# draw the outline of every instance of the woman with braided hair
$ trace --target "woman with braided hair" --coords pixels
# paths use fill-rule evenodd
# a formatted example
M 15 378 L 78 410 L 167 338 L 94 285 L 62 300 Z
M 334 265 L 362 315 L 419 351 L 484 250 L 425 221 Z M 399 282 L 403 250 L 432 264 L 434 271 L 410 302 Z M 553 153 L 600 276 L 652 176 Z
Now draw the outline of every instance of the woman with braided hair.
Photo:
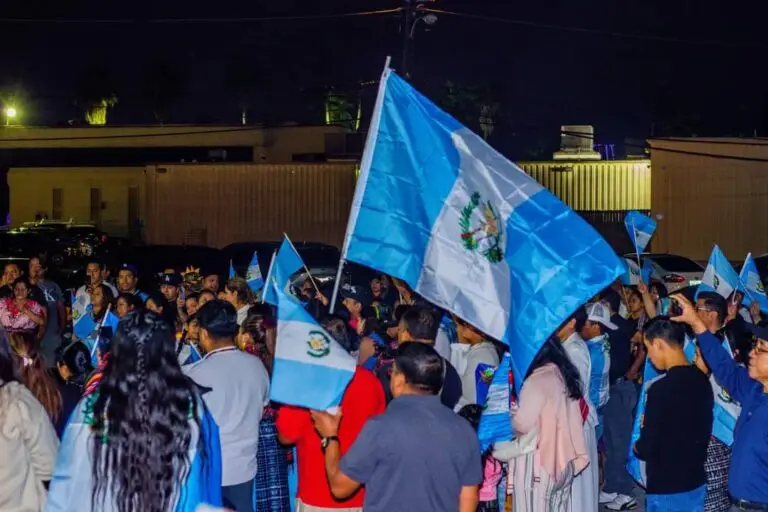
M 110 512 L 193 512 L 200 503 L 221 506 L 221 459 L 218 429 L 201 397 L 203 391 L 182 373 L 176 356 L 174 334 L 171 327 L 153 312 L 136 312 L 128 315 L 121 321 L 110 347 L 110 355 L 98 388 L 79 402 L 65 431 L 50 488 L 47 511 Z

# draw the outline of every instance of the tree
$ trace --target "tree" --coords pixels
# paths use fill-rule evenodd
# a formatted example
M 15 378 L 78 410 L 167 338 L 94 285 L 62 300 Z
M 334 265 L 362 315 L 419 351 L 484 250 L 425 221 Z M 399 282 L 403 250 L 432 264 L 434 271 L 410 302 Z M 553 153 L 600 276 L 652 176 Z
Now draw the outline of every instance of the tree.
M 500 103 L 496 100 L 497 95 L 491 87 L 469 86 L 461 86 L 449 80 L 445 85 L 439 103 L 446 111 L 472 130 L 482 134 L 487 141 L 494 131 L 498 121 L 500 110 Z
M 336 125 L 345 127 L 356 132 L 359 128 L 362 111 L 362 103 L 359 97 L 354 101 L 350 101 L 348 94 L 337 92 L 333 88 L 329 88 L 325 100 L 325 120 L 327 125 Z
M 85 121 L 90 125 L 106 125 L 108 110 L 118 104 L 118 98 L 115 92 L 109 71 L 101 66 L 92 65 L 84 69 L 78 80 L 76 104 L 83 109 Z
M 158 123 L 163 124 L 170 120 L 173 104 L 179 99 L 183 92 L 183 76 L 176 66 L 171 61 L 156 61 L 147 67 L 144 74 L 144 86 L 143 95 L 145 100 L 151 109 L 154 117 Z

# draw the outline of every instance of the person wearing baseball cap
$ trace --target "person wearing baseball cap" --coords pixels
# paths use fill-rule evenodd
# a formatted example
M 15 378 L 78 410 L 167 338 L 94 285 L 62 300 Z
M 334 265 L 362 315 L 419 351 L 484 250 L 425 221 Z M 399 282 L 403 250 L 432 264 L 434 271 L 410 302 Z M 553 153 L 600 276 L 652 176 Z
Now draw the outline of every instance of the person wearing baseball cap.
M 341 295 L 343 299 L 342 303 L 348 311 L 349 317 L 348 323 L 353 330 L 357 331 L 357 325 L 361 320 L 362 316 L 361 315 L 367 301 L 367 298 L 365 293 L 361 287 L 345 284 L 341 289 Z
M 586 305 L 587 319 L 582 327 L 581 334 L 588 347 L 591 361 L 590 382 L 589 388 L 590 392 L 590 399 L 597 409 L 598 421 L 596 428 L 596 439 L 600 441 L 603 431 L 603 418 L 602 409 L 607 403 L 609 398 L 610 378 L 610 354 L 609 331 L 614 331 L 619 328 L 611 321 L 611 311 L 608 304 L 598 302 Z
M 127 263 L 123 263 L 118 267 L 117 282 L 119 293 L 127 293 L 138 296 L 143 304 L 149 297 L 147 293 L 140 291 L 137 287 L 139 274 L 137 269 L 134 265 Z

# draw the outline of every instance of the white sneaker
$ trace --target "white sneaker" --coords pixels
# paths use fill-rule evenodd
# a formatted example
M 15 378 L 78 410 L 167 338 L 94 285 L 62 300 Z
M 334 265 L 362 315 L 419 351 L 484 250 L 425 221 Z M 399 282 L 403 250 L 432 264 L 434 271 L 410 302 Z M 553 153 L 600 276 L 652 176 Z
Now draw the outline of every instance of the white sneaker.
M 618 493 L 608 493 L 601 491 L 599 494 L 599 504 L 603 505 L 609 503 L 613 501 L 618 497 Z
M 616 511 L 626 511 L 635 509 L 638 505 L 636 500 L 633 497 L 620 494 L 612 501 L 604 506 L 609 510 Z

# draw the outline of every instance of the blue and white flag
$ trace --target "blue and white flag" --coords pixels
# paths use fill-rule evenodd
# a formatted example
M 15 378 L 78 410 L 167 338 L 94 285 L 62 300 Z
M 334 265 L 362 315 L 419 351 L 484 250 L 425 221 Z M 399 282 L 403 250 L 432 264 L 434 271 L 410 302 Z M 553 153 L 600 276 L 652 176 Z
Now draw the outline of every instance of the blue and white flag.
M 265 287 L 264 298 L 265 302 L 274 305 L 278 305 L 278 298 L 275 292 L 275 286 L 271 286 L 275 283 L 278 290 L 287 291 L 290 283 L 290 277 L 304 266 L 303 261 L 293 245 L 286 236 L 273 260 L 269 277 L 270 281 L 270 285 Z
M 106 486 L 103 504 L 92 508 L 91 497 L 94 482 L 90 472 L 82 469 L 91 467 L 93 451 L 91 447 L 94 439 L 92 407 L 99 396 L 97 392 L 81 399 L 71 415 L 64 432 L 50 483 L 45 510 L 52 512 L 65 512 L 73 510 L 114 510 L 113 504 L 115 499 L 111 486 Z M 169 509 L 175 512 L 195 512 L 202 503 L 218 507 L 223 505 L 221 491 L 222 463 L 219 428 L 201 400 L 197 407 L 199 421 L 189 418 L 190 443 L 187 455 L 190 466 L 184 473 L 180 467 L 174 477 L 181 478 L 179 491 Z M 198 448 L 202 445 L 205 451 L 204 455 Z
M 625 226 L 629 234 L 636 251 L 638 255 L 643 253 L 647 247 L 657 227 L 657 222 L 650 217 L 638 211 L 629 211 L 625 217 Z
M 735 426 L 741 411 L 741 405 L 732 398 L 727 389 L 723 388 L 711 374 L 710 381 L 713 387 L 714 399 L 712 435 L 730 447 L 733 443 Z M 733 353 L 727 337 L 722 344 L 725 351 L 733 358 Z
M 647 257 L 643 260 L 643 264 L 641 270 L 641 278 L 643 282 L 647 285 L 649 285 L 654 271 L 652 261 Z
M 72 327 L 74 335 L 81 340 L 85 340 L 96 330 L 97 326 L 91 313 L 90 295 L 86 293 L 77 294 L 73 291 L 71 295 L 72 313 Z
M 484 453 L 492 444 L 511 440 L 513 436 L 510 417 L 511 390 L 510 389 L 509 374 L 511 367 L 511 360 L 510 355 L 507 351 L 503 356 L 492 378 L 486 395 L 485 406 L 481 414 L 478 430 L 478 436 L 481 452 Z
M 746 306 L 750 306 L 753 301 L 757 301 L 760 306 L 760 310 L 765 313 L 768 313 L 768 297 L 765 292 L 764 286 L 751 253 L 747 255 L 739 276 L 741 287 L 745 293 L 743 303 Z
M 264 286 L 264 281 L 259 264 L 257 252 L 255 251 L 247 269 L 246 276 L 246 280 L 250 289 L 254 293 L 258 293 Z
M 733 292 L 739 288 L 739 277 L 731 264 L 719 247 L 715 245 L 709 259 L 708 264 L 702 277 L 702 281 L 697 290 L 696 296 L 701 292 L 715 292 L 727 299 Z
M 710 376 L 710 382 L 713 389 L 714 400 L 713 413 L 712 435 L 728 446 L 732 445 L 734 437 L 734 430 L 741 411 L 741 405 L 732 398 L 726 389 L 719 384 L 712 374 Z M 689 362 L 694 363 L 696 356 L 696 342 L 692 339 L 686 336 L 684 347 L 685 354 Z M 723 349 L 732 357 L 734 356 L 727 338 L 722 343 Z
M 638 459 L 634 451 L 635 444 L 640 437 L 647 400 L 647 393 L 650 386 L 659 378 L 663 378 L 664 374 L 660 373 L 651 363 L 650 358 L 646 358 L 643 375 L 643 383 L 638 400 L 632 432 L 627 463 L 627 470 L 634 480 L 640 485 L 645 488 L 647 484 L 646 463 Z
M 425 299 L 469 322 L 481 331 L 509 345 L 516 383 L 520 386 L 530 364 L 547 338 L 581 305 L 620 276 L 624 268 L 607 242 L 586 222 L 530 176 L 428 100 L 388 68 L 382 76 L 349 219 L 342 257 L 401 279 Z
M 631 259 L 627 258 L 621 258 L 621 263 L 623 267 L 623 272 L 621 276 L 621 281 L 624 286 L 636 286 L 642 281 L 641 270 L 637 263 Z
M 358 360 L 346 351 L 330 334 L 326 332 L 302 306 L 273 285 L 278 299 L 277 310 L 278 321 L 276 346 L 274 359 L 272 380 L 270 388 L 270 399 L 275 402 L 318 410 L 325 410 L 340 404 L 342 397 L 355 372 Z
M 229 273 L 228 278 L 231 279 L 232 279 L 238 276 L 237 275 L 231 259 L 230 262 L 229 269 Z

